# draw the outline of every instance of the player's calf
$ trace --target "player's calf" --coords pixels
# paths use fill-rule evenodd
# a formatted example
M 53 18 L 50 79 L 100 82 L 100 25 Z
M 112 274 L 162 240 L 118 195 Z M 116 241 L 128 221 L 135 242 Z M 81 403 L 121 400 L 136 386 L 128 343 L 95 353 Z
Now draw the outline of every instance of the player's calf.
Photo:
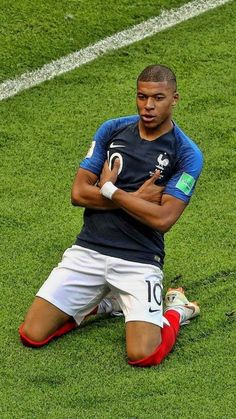
M 127 356 L 130 362 L 135 362 L 148 356 L 153 353 L 156 348 L 161 342 L 161 328 L 154 324 L 148 322 L 140 321 L 128 321 L 126 324 L 126 340 Z
M 175 343 L 178 332 L 181 325 L 188 324 L 191 319 L 199 315 L 200 309 L 196 302 L 189 302 L 184 293 L 184 291 L 181 287 L 176 289 L 169 289 L 167 293 L 165 298 L 165 302 L 166 308 L 164 316 L 168 324 L 165 324 L 161 331 L 161 342 L 151 354 L 145 357 L 136 360 L 130 360 L 129 363 L 134 366 L 144 367 L 148 367 L 152 366 L 159 365 L 169 353 L 172 349 Z
M 57 338 L 71 331 L 78 327 L 78 325 L 74 319 L 53 305 L 42 298 L 36 297 L 27 315 L 24 323 L 19 328 L 19 332 L 20 338 L 24 346 L 39 348 L 49 343 L 52 339 Z M 85 318 L 86 318 L 92 315 L 110 314 L 114 316 L 118 316 L 123 315 L 116 299 L 110 294 L 109 294 L 108 298 L 103 299 Z

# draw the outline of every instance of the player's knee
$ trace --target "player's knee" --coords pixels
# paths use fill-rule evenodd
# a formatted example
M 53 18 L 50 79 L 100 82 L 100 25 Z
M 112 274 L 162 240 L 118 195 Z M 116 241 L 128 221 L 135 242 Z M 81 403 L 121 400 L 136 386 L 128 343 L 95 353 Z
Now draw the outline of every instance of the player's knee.
M 159 347 L 150 349 L 150 347 L 143 347 L 141 351 L 140 348 L 139 348 L 135 350 L 133 349 L 127 352 L 128 358 L 128 363 L 133 366 L 140 367 L 150 367 L 156 365 L 160 363 L 156 356 L 156 353 Z
M 43 330 L 42 326 L 36 323 L 34 324 L 29 324 L 26 322 L 23 329 L 24 330 L 24 334 L 30 339 L 34 341 L 39 342 L 44 340 L 48 337 L 44 330 Z
M 134 362 L 134 361 L 138 361 L 148 357 L 149 356 L 153 353 L 154 348 L 148 346 L 144 346 L 143 344 L 143 346 L 127 348 L 127 354 L 128 360 Z
M 137 361 L 146 357 L 146 352 L 138 350 L 131 350 L 127 351 L 128 362 L 129 361 Z
M 19 331 L 20 339 L 24 346 L 37 347 L 44 346 L 45 342 L 46 341 L 48 337 L 44 330 L 36 324 L 30 324 L 26 322 L 20 326 Z
M 142 359 L 132 360 L 128 360 L 128 364 L 135 367 L 147 368 L 148 367 L 156 366 L 158 363 L 152 355 L 149 355 L 149 356 L 141 358 Z
M 156 333 L 155 339 L 151 337 L 152 338 L 145 336 L 143 338 L 139 338 L 138 340 L 134 338 L 133 339 L 129 339 L 126 341 L 127 355 L 129 361 L 138 361 L 148 357 L 152 354 L 161 343 L 161 334 Z

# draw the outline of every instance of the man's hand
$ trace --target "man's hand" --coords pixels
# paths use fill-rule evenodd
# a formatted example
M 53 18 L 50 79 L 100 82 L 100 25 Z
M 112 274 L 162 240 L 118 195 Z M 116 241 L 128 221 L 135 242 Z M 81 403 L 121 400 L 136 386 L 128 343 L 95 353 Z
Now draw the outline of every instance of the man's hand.
M 118 173 L 120 165 L 120 161 L 117 157 L 114 162 L 114 164 L 112 170 L 109 169 L 108 163 L 107 161 L 105 162 L 100 176 L 99 185 L 100 189 L 106 182 L 112 182 L 114 185 L 116 181 L 118 176 Z
M 155 181 L 160 177 L 160 171 L 157 170 L 151 178 L 144 182 L 144 183 L 137 191 L 133 193 L 133 195 L 150 202 L 160 205 L 164 188 L 164 186 L 159 186 L 155 185 Z

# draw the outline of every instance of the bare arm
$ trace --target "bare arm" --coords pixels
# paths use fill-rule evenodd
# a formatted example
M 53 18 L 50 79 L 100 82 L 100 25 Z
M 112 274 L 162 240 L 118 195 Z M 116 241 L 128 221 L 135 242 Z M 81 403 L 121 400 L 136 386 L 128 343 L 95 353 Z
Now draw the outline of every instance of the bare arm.
M 71 201 L 73 205 L 101 210 L 113 209 L 117 208 L 116 204 L 101 195 L 99 187 L 96 184 L 98 180 L 98 176 L 89 171 L 81 168 L 80 168 L 77 173 L 74 180 L 72 187 L 71 196 Z
M 101 210 L 105 210 L 114 209 L 120 207 L 110 200 L 102 196 L 100 192 L 100 188 L 97 186 L 98 176 L 87 170 L 80 168 L 77 173 L 74 180 L 72 187 L 71 196 L 71 201 L 73 205 L 78 206 Z M 148 201 L 153 202 L 160 204 L 164 187 L 158 186 L 155 185 L 155 182 L 158 178 L 159 174 L 155 174 L 152 178 L 148 179 L 137 191 L 133 193 L 128 194 L 133 195 Z M 117 178 L 117 174 L 119 166 L 117 161 L 115 166 L 117 169 L 110 178 L 113 183 L 115 183 Z
M 112 197 L 112 202 L 117 205 L 124 210 L 137 219 L 141 222 L 147 225 L 164 233 L 168 231 L 176 222 L 181 215 L 187 205 L 181 200 L 174 197 L 170 195 L 163 195 L 161 205 L 158 205 L 154 203 L 145 201 L 145 200 L 129 194 L 121 189 L 117 189 L 114 193 Z
M 161 205 L 142 199 L 138 193 L 131 194 L 117 188 L 112 194 L 111 201 L 135 218 L 147 225 L 164 233 L 168 231 L 176 222 L 186 207 L 186 203 L 179 199 L 167 194 L 162 196 Z M 116 163 L 110 172 L 107 162 L 104 166 L 100 181 L 101 186 L 108 182 L 113 182 L 113 180 L 118 171 L 119 166 Z M 151 186 L 152 179 L 147 183 Z M 158 178 L 158 172 L 155 176 Z

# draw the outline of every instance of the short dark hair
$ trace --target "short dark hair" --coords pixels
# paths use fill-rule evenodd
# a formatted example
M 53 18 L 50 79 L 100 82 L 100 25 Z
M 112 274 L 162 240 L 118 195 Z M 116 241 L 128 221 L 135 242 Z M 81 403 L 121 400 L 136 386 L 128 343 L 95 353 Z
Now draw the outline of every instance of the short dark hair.
M 137 82 L 141 81 L 150 82 L 163 82 L 165 81 L 172 84 L 175 91 L 177 90 L 177 84 L 176 77 L 174 73 L 169 67 L 163 65 L 157 64 L 153 64 L 155 65 L 150 65 L 145 68 L 140 74 L 137 79 Z

